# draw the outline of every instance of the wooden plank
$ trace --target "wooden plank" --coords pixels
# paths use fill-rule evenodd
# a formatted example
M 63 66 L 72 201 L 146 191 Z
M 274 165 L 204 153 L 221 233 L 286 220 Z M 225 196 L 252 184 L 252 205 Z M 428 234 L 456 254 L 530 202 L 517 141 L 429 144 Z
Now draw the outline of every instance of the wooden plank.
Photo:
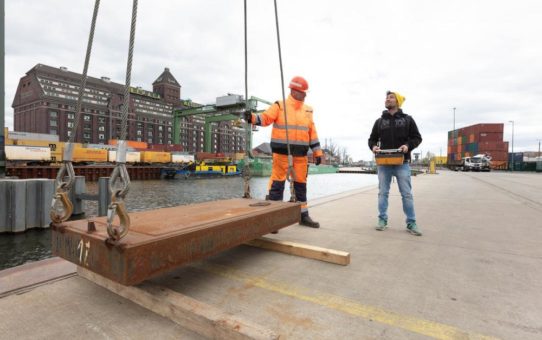
M 284 253 L 318 260 L 341 265 L 348 265 L 350 262 L 350 253 L 346 252 L 309 245 L 264 237 L 261 237 L 247 242 L 244 244 L 252 246 Z
M 137 286 L 125 286 L 108 279 L 89 270 L 79 266 L 77 270 L 79 275 L 139 305 L 173 321 L 183 327 L 201 335 L 213 339 L 237 339 L 241 340 L 252 339 L 279 339 L 279 335 L 261 326 L 224 312 L 216 308 L 164 287 L 147 282 L 143 282 Z

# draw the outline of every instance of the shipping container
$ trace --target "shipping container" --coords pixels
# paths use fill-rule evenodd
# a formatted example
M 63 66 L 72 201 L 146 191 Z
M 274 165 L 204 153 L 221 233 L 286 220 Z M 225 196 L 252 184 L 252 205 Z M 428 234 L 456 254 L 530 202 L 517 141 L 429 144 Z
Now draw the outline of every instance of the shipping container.
M 11 161 L 24 161 L 47 162 L 51 162 L 51 150 L 47 147 L 21 146 L 5 145 L 5 152 L 6 160 Z
M 145 142 L 131 141 L 129 140 L 125 142 L 128 148 L 129 147 L 136 149 L 146 149 L 148 148 L 148 144 Z M 110 139 L 108 142 L 108 144 L 113 145 L 117 145 L 117 140 L 115 139 Z
M 87 148 L 101 149 L 112 150 L 116 150 L 117 148 L 117 146 L 116 145 L 104 144 L 94 144 L 88 143 L 82 145 Z
M 219 153 L 201 152 L 197 152 L 195 156 L 196 159 L 200 161 L 204 160 L 205 159 L 209 159 L 224 158 L 226 157 L 224 153 Z
M 180 154 L 172 153 L 171 156 L 171 162 L 174 163 L 188 163 L 196 161 L 194 155 L 186 154 Z
M 149 144 L 147 148 L 147 150 L 165 152 L 179 152 L 183 151 L 182 145 L 178 144 Z
M 501 141 L 499 142 L 493 142 L 487 141 L 485 142 L 479 142 L 479 149 L 481 152 L 486 151 L 508 151 L 508 147 L 507 143 Z
M 26 140 L 47 141 L 58 142 L 59 140 L 59 136 L 57 135 L 49 134 L 35 133 L 16 131 L 8 131 L 8 132 L 5 136 L 6 139 L 15 140 Z
M 479 133 L 485 132 L 487 133 L 488 132 L 503 133 L 504 129 L 504 124 L 502 123 L 491 123 L 487 124 L 478 124 L 472 127 L 477 128 Z
M 141 154 L 141 162 L 146 163 L 170 163 L 171 161 L 171 154 L 167 152 L 147 151 L 142 151 Z
M 489 151 L 485 152 L 481 152 L 479 153 L 484 154 L 490 156 L 492 160 L 499 161 L 508 161 L 508 153 L 503 151 Z
M 480 132 L 479 136 L 478 137 L 478 142 L 487 142 L 485 141 L 494 142 L 503 142 L 503 133 L 501 132 Z
M 103 163 L 107 162 L 108 155 L 108 151 L 103 149 L 93 149 L 89 148 L 75 147 L 73 150 L 72 160 L 76 163 L 79 162 L 94 162 Z
M 134 151 L 129 151 L 131 152 L 126 152 L 126 163 L 140 163 L 141 159 L 141 155 L 140 152 Z M 109 150 L 108 153 L 108 158 L 109 162 L 114 162 L 116 161 L 116 157 L 117 151 L 115 150 Z

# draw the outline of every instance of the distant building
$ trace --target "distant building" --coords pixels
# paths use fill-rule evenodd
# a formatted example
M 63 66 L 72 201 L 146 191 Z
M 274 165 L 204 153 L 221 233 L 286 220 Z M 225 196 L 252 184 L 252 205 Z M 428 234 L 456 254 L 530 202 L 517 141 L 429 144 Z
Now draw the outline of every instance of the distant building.
M 252 151 L 255 156 L 272 156 L 272 150 L 269 142 L 264 142 L 254 148 L 253 149 Z
M 75 109 L 82 75 L 71 71 L 64 67 L 56 68 L 38 63 L 21 78 L 12 105 L 14 112 L 14 131 L 53 134 L 58 135 L 61 141 L 67 141 L 75 122 Z M 131 87 L 128 114 L 127 139 L 152 144 L 173 144 L 173 110 L 178 109 L 201 106 L 188 100 L 181 100 L 181 85 L 166 67 L 163 72 L 153 83 L 152 91 L 145 90 L 140 87 Z M 120 137 L 121 119 L 125 85 L 113 82 L 107 77 L 96 78 L 88 76 L 83 99 L 81 116 L 75 138 L 75 142 L 99 144 L 107 144 L 109 139 L 116 139 Z M 236 127 L 230 122 L 221 122 L 212 124 L 213 142 L 213 152 L 238 152 L 244 150 L 244 130 Z M 180 143 L 185 151 L 194 153 L 204 151 L 204 116 L 196 115 L 181 120 L 180 125 Z
M 20 80 L 12 106 L 14 110 L 14 130 L 39 133 L 57 134 L 61 140 L 68 140 L 75 121 L 75 109 L 82 75 L 71 71 L 63 67 L 59 68 L 38 64 L 29 71 Z M 120 135 L 121 117 L 124 93 L 124 85 L 112 82 L 106 77 L 97 78 L 88 77 L 83 99 L 81 118 L 76 134 L 75 141 L 85 143 L 106 143 L 110 139 L 117 139 Z M 131 87 L 128 120 L 127 139 L 146 142 L 150 144 L 172 144 L 172 120 L 173 100 L 168 97 L 166 101 L 160 94 L 138 88 Z M 161 82 L 157 79 L 154 84 L 154 88 L 161 88 L 163 92 L 180 94 L 180 85 Z M 163 72 L 169 74 L 169 69 Z M 176 102 L 180 103 L 179 97 Z

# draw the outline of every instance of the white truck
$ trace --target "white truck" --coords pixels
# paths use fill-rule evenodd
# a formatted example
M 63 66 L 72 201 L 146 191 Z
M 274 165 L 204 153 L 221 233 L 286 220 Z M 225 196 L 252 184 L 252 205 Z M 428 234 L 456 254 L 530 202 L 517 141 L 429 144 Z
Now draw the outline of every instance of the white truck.
M 483 154 L 479 154 L 471 157 L 465 157 L 464 162 L 463 169 L 461 170 L 466 171 L 485 171 L 489 172 L 491 169 L 491 157 Z

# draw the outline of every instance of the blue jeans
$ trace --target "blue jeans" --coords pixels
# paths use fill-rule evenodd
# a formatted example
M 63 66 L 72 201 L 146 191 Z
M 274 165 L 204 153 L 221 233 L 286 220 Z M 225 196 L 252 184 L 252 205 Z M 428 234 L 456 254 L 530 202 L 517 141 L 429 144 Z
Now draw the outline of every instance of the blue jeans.
M 411 181 L 411 173 L 409 164 L 406 163 L 402 165 L 396 165 L 378 166 L 379 191 L 378 202 L 379 218 L 387 221 L 388 219 L 387 211 L 388 207 L 388 200 L 391 181 L 394 175 L 397 179 L 398 186 L 402 197 L 403 210 L 406 216 L 406 224 L 416 221 L 415 215 Z

